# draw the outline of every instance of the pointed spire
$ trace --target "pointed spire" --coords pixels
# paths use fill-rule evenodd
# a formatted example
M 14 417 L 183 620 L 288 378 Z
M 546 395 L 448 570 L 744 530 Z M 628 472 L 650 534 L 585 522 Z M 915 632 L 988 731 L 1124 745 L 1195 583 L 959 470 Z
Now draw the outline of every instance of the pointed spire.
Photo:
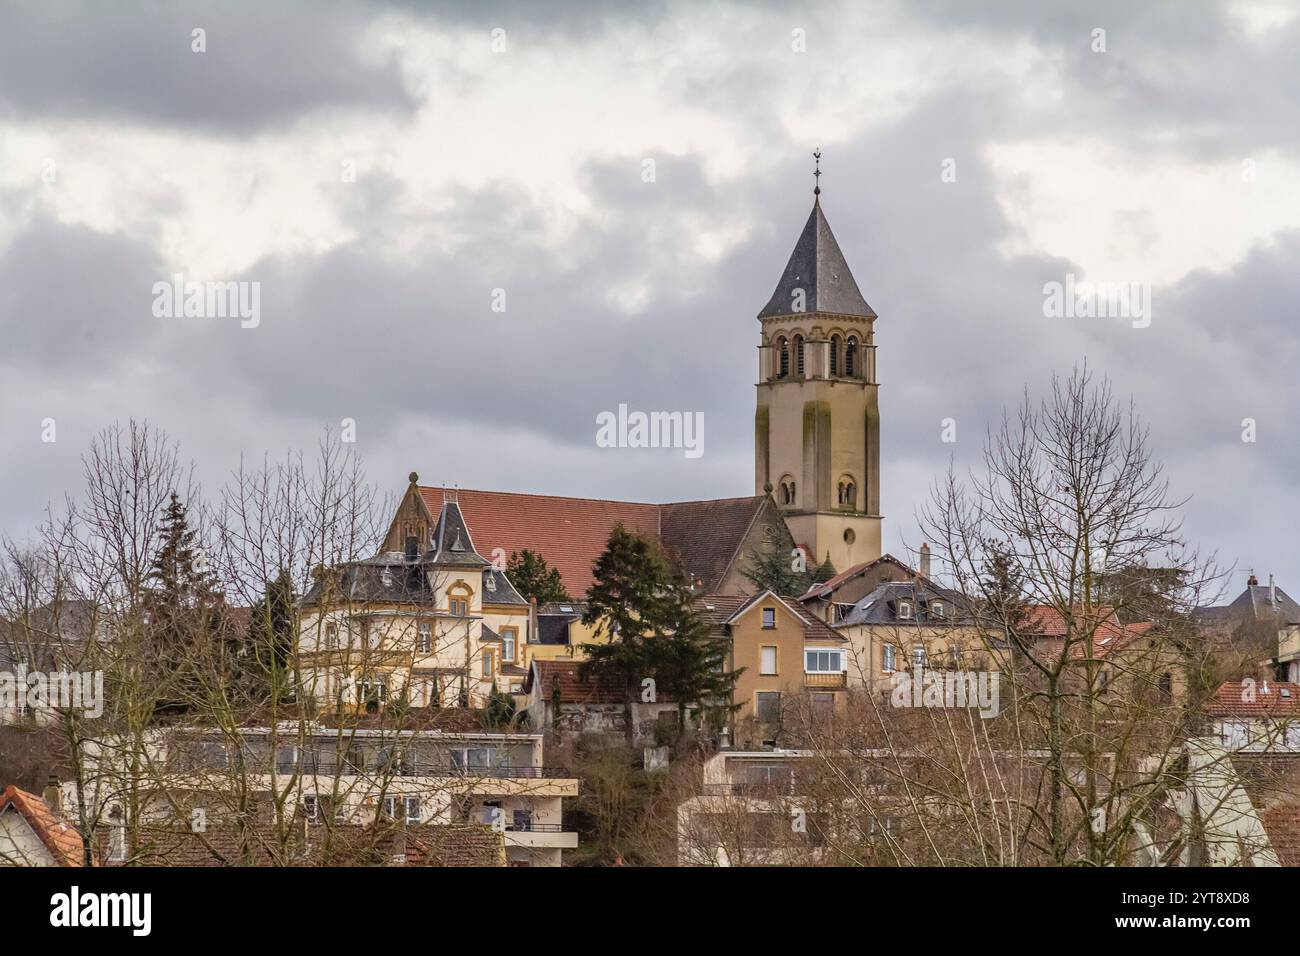
M 820 188 L 819 181 L 821 173 L 820 168 L 821 151 L 819 146 L 813 153 L 815 160 L 815 173 L 814 171 L 815 183 L 814 193 L 815 199 L 815 204 L 819 205 Z
M 815 203 L 776 288 L 769 301 L 759 314 L 759 318 L 818 312 L 875 319 L 877 315 L 862 295 L 826 219 L 820 203 L 820 184 L 814 188 Z M 817 163 L 814 174 L 819 183 L 821 149 L 813 153 Z

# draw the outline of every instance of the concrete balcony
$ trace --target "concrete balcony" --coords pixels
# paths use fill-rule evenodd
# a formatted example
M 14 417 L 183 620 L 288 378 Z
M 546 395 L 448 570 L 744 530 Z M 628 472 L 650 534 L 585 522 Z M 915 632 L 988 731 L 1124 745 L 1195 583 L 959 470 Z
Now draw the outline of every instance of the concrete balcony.
M 578 836 L 576 832 L 565 832 L 560 824 L 528 824 L 507 826 L 504 833 L 506 847 L 544 848 L 555 849 L 575 849 L 578 844 Z

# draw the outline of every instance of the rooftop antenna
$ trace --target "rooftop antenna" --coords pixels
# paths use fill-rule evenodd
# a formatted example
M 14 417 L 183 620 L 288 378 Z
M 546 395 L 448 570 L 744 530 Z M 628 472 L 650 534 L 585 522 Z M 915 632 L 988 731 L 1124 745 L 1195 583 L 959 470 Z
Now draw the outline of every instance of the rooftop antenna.
M 814 187 L 815 202 L 819 203 L 820 188 L 819 179 L 821 174 L 820 169 L 820 165 L 821 151 L 819 146 L 813 153 L 815 160 L 815 169 L 814 173 L 815 179 L 815 189 Z

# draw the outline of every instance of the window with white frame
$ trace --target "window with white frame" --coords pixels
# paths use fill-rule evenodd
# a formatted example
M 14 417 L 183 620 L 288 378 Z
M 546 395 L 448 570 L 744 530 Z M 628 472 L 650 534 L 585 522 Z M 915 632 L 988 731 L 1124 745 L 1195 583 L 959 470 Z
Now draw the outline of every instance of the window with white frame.
M 404 801 L 405 807 L 405 821 L 409 824 L 416 824 L 420 823 L 422 818 L 420 800 L 418 796 L 406 796 Z
M 839 649 L 815 648 L 805 648 L 805 672 L 811 674 L 828 673 L 840 673 L 844 672 L 843 659 L 843 651 Z
M 325 649 L 330 650 L 338 649 L 339 644 L 338 636 L 339 634 L 339 627 L 337 623 L 330 622 L 325 625 Z
M 516 657 L 517 637 L 517 629 L 513 627 L 503 627 L 501 630 L 502 644 L 502 662 L 514 662 Z
M 885 644 L 882 648 L 882 671 L 889 672 L 894 672 L 897 668 L 897 646 L 890 644 Z
M 777 674 L 777 646 L 763 646 L 761 649 L 760 675 L 772 676 Z
M 1293 721 L 1285 727 L 1284 745 L 1289 749 L 1300 749 L 1300 721 Z
M 905 620 L 912 619 L 913 615 L 912 610 L 912 605 L 911 601 L 903 600 L 898 602 L 897 607 L 897 618 Z
M 922 645 L 914 645 L 912 655 L 912 662 L 914 667 L 920 668 L 925 666 L 927 662 L 927 655 L 926 648 Z
M 771 629 L 775 628 L 775 622 L 776 612 L 774 608 L 762 608 L 762 627 L 765 629 Z
M 930 605 L 931 611 L 935 617 L 941 618 L 945 616 L 946 611 L 944 602 L 940 601 L 933 601 Z
M 302 813 L 304 818 L 309 822 L 317 822 L 319 818 L 319 801 L 317 795 L 313 794 L 308 794 L 303 796 L 302 803 Z
M 1221 723 L 1221 742 L 1227 747 L 1236 749 L 1247 746 L 1249 735 L 1249 726 L 1246 721 L 1228 720 Z
M 426 654 L 432 652 L 432 623 L 428 621 L 422 621 L 417 623 L 417 652 Z
M 495 654 L 493 650 L 485 648 L 482 653 L 482 669 L 481 673 L 483 677 L 492 677 L 495 673 Z

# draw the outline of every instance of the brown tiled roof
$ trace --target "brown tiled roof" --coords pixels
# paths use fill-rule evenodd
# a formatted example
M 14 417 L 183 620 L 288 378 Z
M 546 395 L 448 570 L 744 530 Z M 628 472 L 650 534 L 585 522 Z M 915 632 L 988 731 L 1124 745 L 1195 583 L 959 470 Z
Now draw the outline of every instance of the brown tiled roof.
M 132 861 L 135 865 L 176 867 L 275 866 L 388 866 L 393 865 L 455 867 L 504 866 L 504 836 L 487 826 L 475 824 L 394 826 L 339 826 L 328 837 L 323 826 L 314 826 L 306 832 L 294 827 L 281 839 L 273 826 L 265 824 L 252 826 L 210 826 L 198 834 L 183 826 L 147 828 L 141 835 L 141 849 Z
M 408 827 L 405 832 L 405 861 L 408 866 L 466 867 L 496 867 L 505 865 L 504 834 L 489 826 L 472 824 L 453 825 L 425 825 Z
M 1203 708 L 1206 714 L 1213 717 L 1284 718 L 1293 717 L 1300 718 L 1300 683 L 1256 681 L 1253 688 L 1238 681 L 1225 681 L 1206 702 Z
M 1300 800 L 1292 799 L 1264 809 L 1260 814 L 1262 823 L 1282 866 L 1295 867 L 1300 865 Z
M 1091 619 L 1097 622 L 1093 636 L 1093 657 L 1098 659 L 1106 656 L 1136 638 L 1150 633 L 1154 626 L 1154 622 L 1147 621 L 1122 624 L 1113 610 L 1101 608 L 1091 612 Z M 1067 620 L 1056 607 L 1048 605 L 1034 605 L 1027 609 L 1027 635 L 1036 642 L 1040 651 L 1045 657 L 1054 658 L 1063 650 L 1067 627 Z M 1071 655 L 1082 656 L 1084 647 L 1081 641 L 1072 645 Z M 1084 612 L 1080 608 L 1076 625 L 1084 619 Z
M 873 568 L 883 563 L 896 565 L 907 575 L 911 577 L 920 577 L 919 573 L 888 553 L 874 560 L 859 563 L 819 584 L 815 584 L 799 599 L 806 600 L 825 597 L 831 594 L 843 584 Z
M 574 599 L 583 596 L 592 582 L 592 565 L 601 554 L 615 525 L 623 524 L 626 529 L 660 542 L 682 571 L 702 580 L 706 591 L 717 586 L 765 501 L 764 496 L 659 504 L 460 489 L 455 495 L 478 552 L 489 556 L 499 547 L 506 555 L 528 549 L 539 554 L 560 573 L 567 590 Z M 441 488 L 419 487 L 422 500 L 431 514 L 438 514 L 443 504 Z
M 719 587 L 749 532 L 758 518 L 767 499 L 762 496 L 690 502 L 669 503 L 662 506 L 660 538 L 665 551 L 690 581 L 699 583 L 705 591 L 712 591 Z
M 715 595 L 711 594 L 701 597 L 695 604 L 696 609 L 704 620 L 716 628 L 726 623 L 738 610 L 752 599 L 746 596 L 734 595 Z
M 793 612 L 802 623 L 805 640 L 822 640 L 836 642 L 844 642 L 848 639 L 832 628 L 814 614 L 793 601 L 780 600 L 782 604 Z M 723 621 L 723 623 L 759 601 L 770 592 L 765 592 L 740 600 L 740 602 Z
M 0 792 L 0 814 L 11 806 L 20 814 L 61 866 L 74 867 L 82 866 L 84 861 L 84 849 L 80 833 L 70 825 L 40 797 L 11 785 Z
M 561 704 L 615 704 L 624 702 L 624 689 L 611 674 L 591 674 L 584 680 L 580 674 L 581 662 L 534 660 L 524 690 L 531 693 L 535 682 L 540 685 L 540 696 L 547 701 L 552 701 L 555 687 L 559 688 Z

